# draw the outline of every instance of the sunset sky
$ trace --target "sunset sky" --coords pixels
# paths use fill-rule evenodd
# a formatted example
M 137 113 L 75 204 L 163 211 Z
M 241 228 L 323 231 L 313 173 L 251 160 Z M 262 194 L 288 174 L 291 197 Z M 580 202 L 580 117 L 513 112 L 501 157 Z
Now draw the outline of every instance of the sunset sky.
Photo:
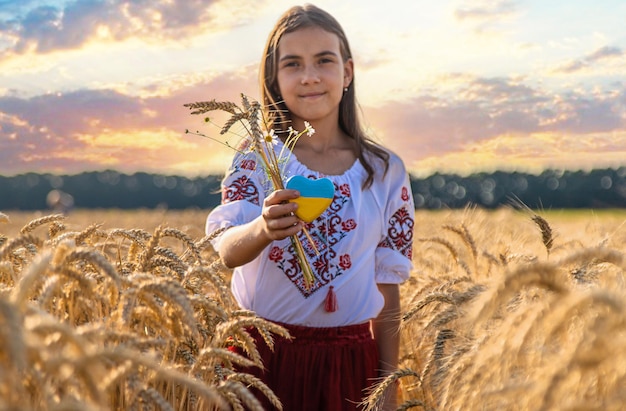
M 342 23 L 353 48 L 357 94 L 371 136 L 401 155 L 412 174 L 424 176 L 437 172 L 465 174 L 493 170 L 539 172 L 545 168 L 574 170 L 626 166 L 626 2 L 622 0 L 422 0 L 350 1 L 322 0 L 313 3 L 327 10 Z M 223 173 L 233 152 L 219 143 L 184 132 L 198 130 L 225 140 L 197 116 L 190 115 L 183 103 L 214 99 L 239 101 L 240 92 L 257 99 L 257 67 L 267 34 L 281 13 L 295 3 L 291 1 L 195 0 L 0 0 L 0 175 L 40 172 L 67 174 L 108 169 L 129 173 L 141 171 L 194 176 Z

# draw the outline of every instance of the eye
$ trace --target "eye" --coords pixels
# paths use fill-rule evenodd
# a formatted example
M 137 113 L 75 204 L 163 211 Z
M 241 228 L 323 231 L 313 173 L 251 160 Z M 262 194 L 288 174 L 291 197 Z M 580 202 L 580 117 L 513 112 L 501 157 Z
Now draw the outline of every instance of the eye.
M 295 68 L 299 67 L 300 63 L 296 60 L 287 60 L 282 63 L 281 67 L 286 68 Z

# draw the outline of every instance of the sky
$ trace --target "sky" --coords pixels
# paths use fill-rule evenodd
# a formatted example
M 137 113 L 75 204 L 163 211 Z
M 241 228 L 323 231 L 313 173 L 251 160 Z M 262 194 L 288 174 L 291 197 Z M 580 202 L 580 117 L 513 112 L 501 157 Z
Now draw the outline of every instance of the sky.
M 538 173 L 545 169 L 576 170 L 626 166 L 626 2 L 622 0 L 343 0 L 320 0 L 313 3 L 336 16 L 348 36 L 354 56 L 356 93 L 369 135 L 401 156 L 412 175 L 427 176 L 437 172 L 466 175 L 474 172 L 511 171 Z M 257 70 L 266 37 L 279 16 L 295 2 L 290 1 L 198 0 L 0 0 L 0 175 L 14 175 L 28 172 L 70 174 L 108 169 L 128 173 L 141 171 L 172 175 L 201 176 L 224 173 L 234 152 L 226 146 L 239 138 L 235 135 L 221 136 L 218 129 L 190 112 L 183 104 L 214 99 L 239 103 L 241 93 L 258 99 Z M 184 132 L 198 131 L 216 140 Z

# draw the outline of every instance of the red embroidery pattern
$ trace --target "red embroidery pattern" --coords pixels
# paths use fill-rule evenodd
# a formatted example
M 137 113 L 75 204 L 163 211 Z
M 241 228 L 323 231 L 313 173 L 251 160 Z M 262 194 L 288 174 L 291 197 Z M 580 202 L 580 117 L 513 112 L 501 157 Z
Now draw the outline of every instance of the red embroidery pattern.
M 325 276 L 329 273 L 330 265 L 328 259 L 328 253 L 323 253 L 325 254 L 320 254 L 319 258 L 318 258 L 314 261 L 313 262 L 313 267 L 317 272 L 320 275 Z
M 388 226 L 387 237 L 377 246 L 394 249 L 398 251 L 408 258 L 412 259 L 412 250 L 414 221 L 414 217 L 404 206 L 395 212 L 388 222 Z
M 350 197 L 351 193 L 350 192 L 350 188 L 348 184 L 343 184 L 337 188 L 339 189 L 339 190 L 341 194 L 345 196 Z
M 409 193 L 408 188 L 403 186 L 402 189 L 401 195 L 401 199 L 406 202 L 407 201 L 409 200 Z
M 283 251 L 280 247 L 274 246 L 270 251 L 269 258 L 271 261 L 276 262 L 280 261 L 283 257 Z
M 242 200 L 246 200 L 256 205 L 260 205 L 259 197 L 259 193 L 257 188 L 254 184 L 248 177 L 244 175 L 232 181 L 229 186 L 224 186 L 222 190 L 222 203 L 225 204 L 233 201 Z
M 350 255 L 348 254 L 343 254 L 339 259 L 339 266 L 344 269 L 346 270 L 350 268 L 351 266 L 351 262 Z
M 241 166 L 240 164 L 241 169 L 250 170 L 254 170 L 256 167 L 256 161 L 250 159 L 246 159 L 241 161 Z
M 357 224 L 354 219 L 349 219 L 343 222 L 342 223 L 342 227 L 343 231 L 350 231 L 356 228 Z
M 306 298 L 352 267 L 350 253 L 337 256 L 335 245 L 342 241 L 348 234 L 356 228 L 357 224 L 354 219 L 343 220 L 339 213 L 351 199 L 350 185 L 344 184 L 339 187 L 335 185 L 335 195 L 332 203 L 324 214 L 306 226 L 315 248 L 311 244 L 307 238 L 301 233 L 301 238 L 315 277 L 315 282 L 309 290 L 305 287 L 301 270 L 292 244 L 280 249 L 280 254 L 274 246 L 270 251 L 269 260 L 275 263 Z

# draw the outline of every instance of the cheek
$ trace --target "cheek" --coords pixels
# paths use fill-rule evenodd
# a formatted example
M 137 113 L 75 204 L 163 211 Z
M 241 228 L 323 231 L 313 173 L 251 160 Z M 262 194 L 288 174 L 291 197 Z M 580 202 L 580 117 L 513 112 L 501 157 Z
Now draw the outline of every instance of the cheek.
M 282 95 L 288 88 L 288 80 L 284 77 L 286 76 L 282 76 L 278 75 L 276 81 L 276 89 L 278 93 L 278 94 Z
M 288 77 L 277 78 L 277 89 L 280 96 L 286 101 L 294 97 L 296 92 L 295 91 L 296 85 L 293 80 Z

